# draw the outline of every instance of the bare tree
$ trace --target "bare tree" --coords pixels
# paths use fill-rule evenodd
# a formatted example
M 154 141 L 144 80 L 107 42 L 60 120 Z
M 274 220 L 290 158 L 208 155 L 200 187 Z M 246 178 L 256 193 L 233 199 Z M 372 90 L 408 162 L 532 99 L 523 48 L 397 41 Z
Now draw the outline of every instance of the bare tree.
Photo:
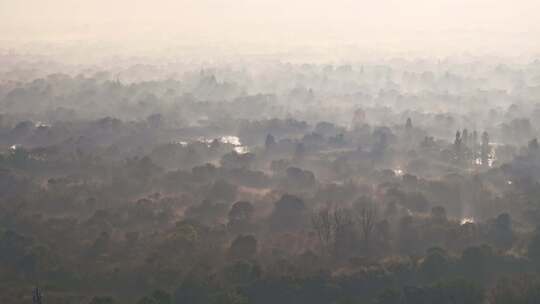
M 42 294 L 40 289 L 38 288 L 40 287 L 37 287 L 33 289 L 33 297 L 32 295 L 33 300 L 33 304 L 42 304 Z
M 325 208 L 312 216 L 312 225 L 316 233 L 322 248 L 323 254 L 331 255 L 332 253 L 336 253 L 346 240 L 345 240 L 347 233 L 351 231 L 354 223 L 349 214 L 346 210 L 338 208 L 333 208 L 331 211 L 329 208 Z
M 318 213 L 313 214 L 312 219 L 312 225 L 317 234 L 318 239 L 321 244 L 322 250 L 324 254 L 328 254 L 329 248 L 330 248 L 334 238 L 333 216 L 331 214 L 329 208 L 321 209 Z
M 342 209 L 335 209 L 333 213 L 334 222 L 334 254 L 338 257 L 344 257 L 350 254 L 352 249 L 353 244 L 355 239 L 354 226 L 354 221 L 351 215 L 350 210 Z
M 370 243 L 377 219 L 377 211 L 376 206 L 373 202 L 369 201 L 364 203 L 360 207 L 357 218 L 358 223 L 360 227 L 363 240 L 367 251 L 369 252 L 370 248 Z

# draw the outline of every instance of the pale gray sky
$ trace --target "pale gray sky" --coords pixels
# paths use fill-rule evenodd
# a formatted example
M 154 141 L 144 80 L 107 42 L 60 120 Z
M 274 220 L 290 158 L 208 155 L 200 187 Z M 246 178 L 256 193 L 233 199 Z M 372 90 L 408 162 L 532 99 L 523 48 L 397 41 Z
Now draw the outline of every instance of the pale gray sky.
M 361 46 L 386 48 L 399 51 L 430 50 L 454 50 L 458 51 L 487 49 L 493 52 L 516 52 L 537 51 L 540 47 L 540 0 L 335 0 L 331 1 L 297 0 L 95 0 L 0 0 L 0 39 L 13 42 L 87 40 L 97 42 L 123 41 L 164 43 L 206 44 L 224 43 L 241 47 L 250 43 L 277 46 L 352 44 Z

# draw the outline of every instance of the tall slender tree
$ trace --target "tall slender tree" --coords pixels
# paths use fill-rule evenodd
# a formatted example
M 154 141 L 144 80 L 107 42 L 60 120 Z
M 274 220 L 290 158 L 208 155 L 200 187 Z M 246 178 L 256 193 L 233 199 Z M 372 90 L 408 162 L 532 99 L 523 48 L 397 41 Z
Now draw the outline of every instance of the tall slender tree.
M 489 140 L 489 135 L 485 130 L 482 134 L 481 143 L 481 158 L 482 166 L 488 166 L 489 164 L 489 157 L 491 153 L 491 148 L 489 143 L 490 139 Z

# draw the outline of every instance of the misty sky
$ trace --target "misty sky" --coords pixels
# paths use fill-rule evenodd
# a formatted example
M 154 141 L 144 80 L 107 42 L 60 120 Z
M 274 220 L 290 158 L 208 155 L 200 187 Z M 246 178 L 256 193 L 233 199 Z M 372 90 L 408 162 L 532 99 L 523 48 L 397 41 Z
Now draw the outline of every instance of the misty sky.
M 379 0 L 375 1 L 355 0 L 335 0 L 331 1 L 299 0 L 280 1 L 268 0 L 59 0 L 0 0 L 0 38 L 5 43 L 12 42 L 51 41 L 58 42 L 78 40 L 85 40 L 97 42 L 124 41 L 176 43 L 183 44 L 203 44 L 220 43 L 239 45 L 251 43 L 290 46 L 309 44 L 331 45 L 335 43 L 386 48 L 402 51 L 430 48 L 434 50 L 486 50 L 506 52 L 538 51 L 540 47 L 540 0 Z

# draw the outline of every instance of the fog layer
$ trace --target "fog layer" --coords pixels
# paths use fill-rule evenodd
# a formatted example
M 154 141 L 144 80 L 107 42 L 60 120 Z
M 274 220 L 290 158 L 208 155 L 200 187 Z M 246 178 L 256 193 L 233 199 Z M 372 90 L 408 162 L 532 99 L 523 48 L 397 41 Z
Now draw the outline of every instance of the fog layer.
M 497 54 L 518 54 L 538 51 L 540 30 L 537 14 L 540 9 L 540 2 L 534 0 L 500 1 L 476 0 L 443 0 L 427 1 L 421 0 L 399 1 L 394 0 L 368 1 L 339 0 L 335 1 L 316 1 L 298 0 L 286 1 L 252 0 L 233 1 L 209 0 L 106 1 L 36 0 L 10 1 L 2 0 L 0 4 L 0 37 L 4 40 L 3 44 L 11 46 L 35 41 L 61 43 L 77 41 L 79 46 L 91 43 L 113 43 L 130 47 L 132 51 L 137 47 L 143 49 L 169 48 L 173 45 L 196 45 L 210 47 L 227 45 L 229 49 L 246 51 L 248 47 L 255 51 L 281 51 L 300 46 L 336 47 L 341 44 L 395 52 L 421 52 L 425 54 L 446 54 L 465 51 L 487 52 Z

